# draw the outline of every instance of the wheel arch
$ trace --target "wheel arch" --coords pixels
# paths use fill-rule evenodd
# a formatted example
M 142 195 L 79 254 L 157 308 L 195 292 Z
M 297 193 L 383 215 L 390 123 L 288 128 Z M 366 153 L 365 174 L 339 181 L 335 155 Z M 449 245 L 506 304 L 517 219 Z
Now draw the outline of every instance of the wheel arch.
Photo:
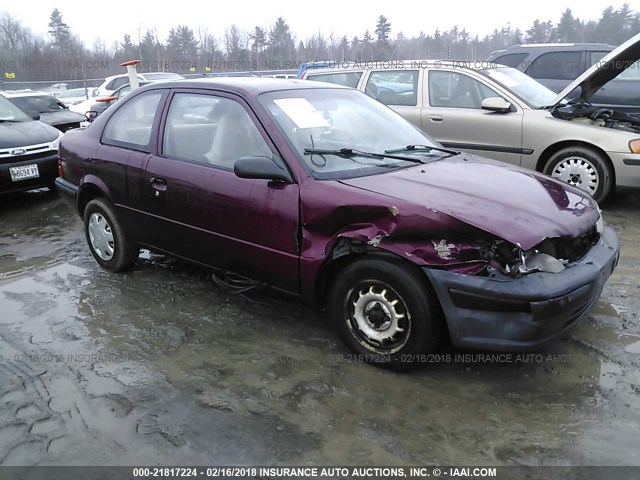
M 612 173 L 612 189 L 615 189 L 616 179 L 616 172 L 610 157 L 603 149 L 591 143 L 578 140 L 568 140 L 555 143 L 547 147 L 541 154 L 538 159 L 535 170 L 542 173 L 545 166 L 549 159 L 556 153 L 566 148 L 579 147 L 592 150 L 602 156 L 607 163 Z
M 110 200 L 110 197 L 108 189 L 99 179 L 91 177 L 86 177 L 80 185 L 77 197 L 77 206 L 79 214 L 82 218 L 83 214 L 88 203 L 95 198 L 104 197 Z
M 437 299 L 436 293 L 427 276 L 423 273 L 418 265 L 395 253 L 365 244 L 356 240 L 345 238 L 340 238 L 327 256 L 327 260 L 322 265 L 317 275 L 315 285 L 315 300 L 318 305 L 323 308 L 326 306 L 328 294 L 332 283 L 339 273 L 352 263 L 365 258 L 377 258 L 401 264 L 415 272 L 421 280 L 424 287 L 428 289 L 433 296 Z

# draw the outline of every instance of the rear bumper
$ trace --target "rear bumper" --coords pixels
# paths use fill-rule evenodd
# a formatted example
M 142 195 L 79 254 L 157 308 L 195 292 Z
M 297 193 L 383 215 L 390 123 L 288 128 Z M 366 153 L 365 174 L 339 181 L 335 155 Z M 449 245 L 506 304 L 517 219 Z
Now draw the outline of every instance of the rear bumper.
M 55 181 L 55 185 L 56 189 L 59 194 L 73 210 L 73 211 L 78 212 L 77 201 L 77 195 L 79 187 L 59 176 Z
M 34 159 L 20 160 L 19 156 L 10 158 L 14 161 L 8 163 L 0 163 L 0 193 L 9 193 L 29 190 L 52 185 L 58 175 L 57 164 L 57 151 L 53 154 Z M 30 179 L 16 181 L 12 181 L 10 171 L 10 167 L 25 166 L 34 164 L 38 166 L 39 177 Z M 3 162 L 7 161 L 6 157 Z
M 424 271 L 431 281 L 443 309 L 454 346 L 509 351 L 528 350 L 548 342 L 560 336 L 579 323 L 599 298 L 605 283 L 617 264 L 619 257 L 619 244 L 615 232 L 607 226 L 599 240 L 582 260 L 555 274 L 538 272 L 515 279 L 507 277 L 481 277 L 425 268 Z

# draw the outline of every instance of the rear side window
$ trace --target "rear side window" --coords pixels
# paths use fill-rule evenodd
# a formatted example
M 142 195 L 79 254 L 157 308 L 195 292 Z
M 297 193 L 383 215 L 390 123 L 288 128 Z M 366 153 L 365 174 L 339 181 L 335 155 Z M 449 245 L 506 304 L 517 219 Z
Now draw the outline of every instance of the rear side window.
M 153 123 L 163 91 L 152 91 L 140 95 L 133 99 L 118 110 L 109 120 L 103 134 L 102 143 L 109 144 L 146 152 L 150 152 L 151 134 Z
M 510 54 L 507 54 L 500 56 L 493 60 L 493 62 L 503 65 L 515 68 L 518 68 L 528 55 L 528 53 L 514 53 Z
M 353 88 L 356 88 L 362 75 L 362 72 L 339 72 L 341 73 L 319 74 L 309 74 L 307 78 L 308 80 L 317 81 L 341 85 Z
M 576 78 L 584 71 L 582 64 L 582 51 L 567 51 L 565 52 L 554 52 L 544 53 L 535 59 L 527 70 L 526 73 L 532 77 L 538 79 L 572 80 Z
M 365 89 L 366 94 L 386 105 L 403 106 L 416 106 L 417 102 L 418 70 L 413 71 L 400 70 L 396 71 L 376 71 L 371 73 L 367 82 Z

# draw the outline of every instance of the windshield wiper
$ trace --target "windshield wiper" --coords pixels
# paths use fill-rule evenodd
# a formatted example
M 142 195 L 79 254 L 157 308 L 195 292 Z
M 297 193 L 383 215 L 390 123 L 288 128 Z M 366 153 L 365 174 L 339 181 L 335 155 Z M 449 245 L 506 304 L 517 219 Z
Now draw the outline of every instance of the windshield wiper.
M 406 156 L 388 155 L 393 152 L 384 151 L 386 153 L 379 153 L 367 152 L 349 148 L 333 149 L 326 149 L 304 148 L 304 155 L 311 155 L 315 154 L 320 155 L 335 155 L 344 158 L 350 158 L 359 157 L 377 159 L 386 159 L 384 158 L 406 161 L 414 163 L 423 164 L 424 162 L 416 158 L 404 157 Z M 395 165 L 375 165 L 384 167 Z
M 414 151 L 437 151 L 449 154 L 450 155 L 458 155 L 460 152 L 455 151 L 437 147 L 424 145 L 409 145 L 402 148 L 395 149 L 385 150 L 385 153 L 391 154 L 396 153 Z

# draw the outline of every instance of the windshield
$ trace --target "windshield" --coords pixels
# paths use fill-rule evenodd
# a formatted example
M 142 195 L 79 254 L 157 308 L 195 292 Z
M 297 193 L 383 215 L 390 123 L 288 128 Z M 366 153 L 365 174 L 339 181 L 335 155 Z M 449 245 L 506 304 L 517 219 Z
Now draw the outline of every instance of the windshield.
M 14 121 L 19 122 L 32 120 L 28 115 L 15 105 L 4 97 L 0 95 L 0 121 Z
M 41 113 L 57 112 L 66 110 L 65 106 L 61 101 L 50 95 L 42 95 L 40 96 L 33 96 L 15 97 L 11 98 L 12 102 L 24 111 L 34 111 Z
M 439 147 L 437 143 L 389 108 L 356 90 L 315 88 L 264 93 L 259 98 L 286 136 L 302 162 L 316 179 L 349 178 L 380 173 L 395 168 L 401 168 L 415 165 L 416 159 L 436 159 L 445 156 L 444 152 L 418 150 L 397 154 L 411 159 L 372 158 L 356 155 L 343 156 L 324 153 L 305 154 L 305 150 L 335 150 L 346 149 L 374 153 L 382 153 L 386 150 L 400 148 L 413 144 Z
M 499 67 L 495 68 L 483 70 L 479 71 L 507 89 L 511 91 L 533 108 L 539 108 L 551 105 L 557 94 L 529 76 L 513 68 L 507 67 Z

